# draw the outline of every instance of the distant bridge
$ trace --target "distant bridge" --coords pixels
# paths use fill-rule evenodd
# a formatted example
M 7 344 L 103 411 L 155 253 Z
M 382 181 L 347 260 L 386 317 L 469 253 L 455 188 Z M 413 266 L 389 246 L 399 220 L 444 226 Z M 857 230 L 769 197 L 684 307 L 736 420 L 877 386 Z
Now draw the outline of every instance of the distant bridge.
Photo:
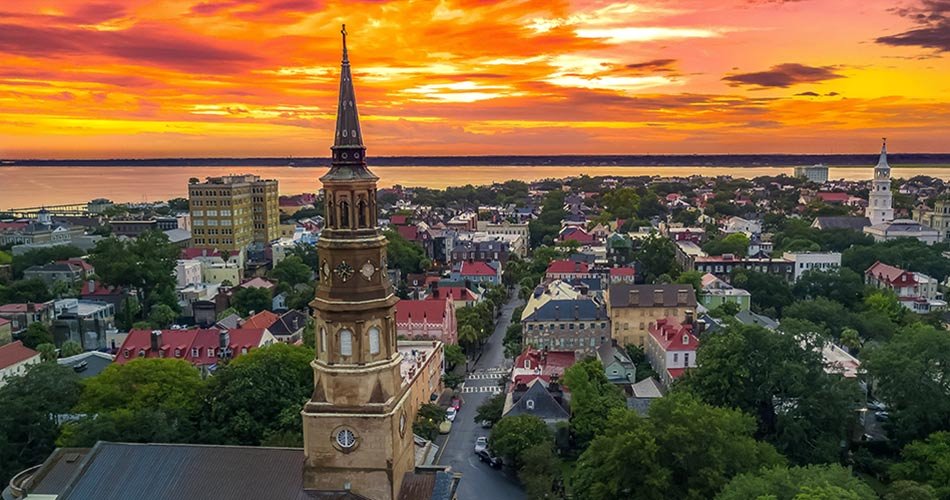
M 13 208 L 5 210 L 0 210 L 0 213 L 10 214 L 15 218 L 22 218 L 33 219 L 37 218 L 39 212 L 44 209 L 52 216 L 85 216 L 89 215 L 88 208 L 86 203 L 76 204 L 52 205 L 35 207 L 19 208 Z

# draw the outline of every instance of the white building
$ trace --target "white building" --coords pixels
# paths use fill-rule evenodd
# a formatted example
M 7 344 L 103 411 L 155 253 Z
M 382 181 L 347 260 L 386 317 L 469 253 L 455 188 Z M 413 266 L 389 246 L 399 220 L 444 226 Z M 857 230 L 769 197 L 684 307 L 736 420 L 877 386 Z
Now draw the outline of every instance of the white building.
M 736 216 L 732 216 L 726 223 L 722 229 L 726 233 L 744 233 L 751 236 L 752 235 L 762 233 L 762 226 L 761 221 L 749 220 Z
M 794 167 L 794 176 L 798 178 L 803 178 L 816 183 L 824 183 L 828 181 L 828 166 L 821 164 L 817 164 L 810 166 L 798 166 Z
M 874 167 L 874 174 L 867 207 L 866 214 L 872 225 L 887 223 L 894 220 L 894 212 L 892 206 L 892 195 L 891 190 L 890 167 L 887 161 L 886 140 L 882 147 L 878 164 Z
M 41 359 L 38 352 L 26 347 L 18 340 L 0 347 L 0 387 L 6 384 L 8 378 L 25 374 L 30 365 L 39 363 Z
M 841 264 L 841 254 L 836 252 L 786 252 L 782 257 L 786 260 L 792 261 L 794 264 L 793 281 L 797 281 L 806 272 L 811 270 L 828 271 L 834 270 L 840 268 Z
M 177 288 L 181 289 L 189 286 L 198 284 L 202 282 L 202 263 L 197 260 L 178 260 L 175 271 L 177 284 Z
M 863 232 L 873 237 L 876 242 L 890 241 L 902 238 L 914 238 L 928 245 L 932 245 L 936 243 L 940 240 L 940 231 L 924 226 L 912 220 L 906 219 L 898 219 L 896 220 L 874 224 L 863 229 Z
M 526 257 L 528 253 L 528 244 L 530 240 L 530 235 L 528 223 L 512 223 L 505 221 L 497 224 L 484 221 L 477 221 L 477 231 L 484 232 L 491 236 L 497 236 L 502 235 L 506 236 L 505 240 L 509 241 L 511 252 L 517 254 L 521 257 Z

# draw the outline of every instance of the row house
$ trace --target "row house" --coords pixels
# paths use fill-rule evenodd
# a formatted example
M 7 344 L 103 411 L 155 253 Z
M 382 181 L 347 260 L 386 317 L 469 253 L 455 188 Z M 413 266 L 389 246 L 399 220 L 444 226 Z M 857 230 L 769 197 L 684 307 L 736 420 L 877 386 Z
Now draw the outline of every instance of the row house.
M 234 330 L 212 329 L 167 330 L 131 330 L 116 354 L 115 363 L 124 364 L 139 358 L 167 358 L 182 359 L 200 368 L 213 371 L 219 362 L 247 353 L 254 349 L 270 345 L 276 342 L 273 336 L 264 329 L 243 328 Z
M 469 241 L 459 241 L 452 250 L 451 259 L 454 262 L 472 261 L 487 262 L 500 262 L 503 264 L 507 262 L 510 254 L 510 246 L 506 241 L 488 240 L 477 241 L 471 240 Z
M 569 260 L 555 260 L 550 263 L 545 273 L 545 278 L 549 280 L 563 280 L 568 281 L 576 279 L 586 279 L 595 277 L 590 265 L 585 262 Z
M 429 300 L 400 300 L 396 306 L 396 329 L 398 337 L 412 340 L 438 340 L 446 344 L 458 344 L 458 336 L 454 301 L 445 298 Z
M 610 323 L 605 305 L 589 296 L 582 295 L 572 299 L 557 299 L 549 300 L 522 317 L 524 342 L 537 348 L 563 350 L 573 350 L 580 353 L 592 353 L 602 345 L 611 341 Z
M 696 367 L 696 352 L 700 340 L 694 335 L 692 321 L 688 318 L 685 323 L 680 323 L 676 318 L 664 318 L 650 324 L 649 333 L 649 340 L 645 350 L 647 357 L 653 368 L 658 374 L 663 385 L 667 387 L 680 377 L 687 369 Z
M 731 275 L 734 270 L 742 269 L 775 275 L 790 282 L 794 280 L 795 262 L 781 258 L 742 257 L 734 254 L 724 254 L 719 256 L 702 256 L 694 258 L 694 269 L 699 272 L 712 274 L 729 283 Z
M 653 284 L 635 285 L 621 283 L 612 285 L 608 289 L 606 302 L 612 330 L 612 337 L 621 346 L 634 344 L 642 347 L 646 345 L 649 334 L 649 325 L 660 319 L 669 317 L 684 318 L 696 310 L 697 302 L 695 290 L 691 284 Z
M 35 322 L 38 322 L 46 326 L 50 326 L 54 318 L 54 301 L 39 303 L 15 303 L 0 305 L 0 317 L 11 321 L 12 335 L 19 335 L 27 330 L 29 325 Z
M 895 293 L 901 304 L 913 311 L 921 314 L 946 308 L 946 303 L 938 289 L 938 283 L 936 279 L 922 273 L 908 271 L 877 261 L 865 271 L 865 282 L 869 285 L 879 289 L 889 290 Z

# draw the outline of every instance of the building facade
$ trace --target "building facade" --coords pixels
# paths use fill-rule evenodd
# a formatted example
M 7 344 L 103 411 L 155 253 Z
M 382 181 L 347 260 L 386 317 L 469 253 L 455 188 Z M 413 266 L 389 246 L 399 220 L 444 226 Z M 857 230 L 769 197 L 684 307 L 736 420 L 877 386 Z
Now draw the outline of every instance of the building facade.
M 941 241 L 950 241 L 950 200 L 944 199 L 935 200 L 935 205 L 933 210 L 923 208 L 914 210 L 914 220 L 920 224 L 928 227 L 938 232 Z
M 642 347 L 646 345 L 650 324 L 667 317 L 685 318 L 687 314 L 694 312 L 697 306 L 695 291 L 692 285 L 673 284 L 635 285 L 622 283 L 609 286 L 607 293 L 607 301 L 608 313 L 612 327 L 612 337 L 621 346 L 634 344 Z
M 412 340 L 437 340 L 447 344 L 458 344 L 457 327 L 454 301 L 446 298 L 429 300 L 400 300 L 396 307 L 396 321 L 397 335 L 401 338 Z
M 731 275 L 734 270 L 743 269 L 775 275 L 788 281 L 792 281 L 794 277 L 793 262 L 782 258 L 743 257 L 732 254 L 724 254 L 720 256 L 695 257 L 694 262 L 694 269 L 699 272 L 712 274 L 728 283 L 731 279 Z
M 841 267 L 841 253 L 835 252 L 786 252 L 783 256 L 784 259 L 793 262 L 793 281 L 798 281 L 804 273 L 812 270 L 823 271 L 832 271 Z
M 208 177 L 204 183 L 189 184 L 189 197 L 194 247 L 240 252 L 253 242 L 267 243 L 279 237 L 278 184 L 276 180 L 267 180 L 255 175 L 232 175 L 219 177 Z
M 41 360 L 39 353 L 25 346 L 19 340 L 14 342 L 0 346 L 0 387 L 4 386 L 9 378 L 11 377 L 24 375 L 31 365 L 39 364 Z
M 801 178 L 820 184 L 828 181 L 828 166 L 821 164 L 815 164 L 817 165 L 805 166 L 798 166 L 794 167 L 794 177 Z
M 691 323 L 681 323 L 675 318 L 662 318 L 651 324 L 649 330 L 649 341 L 646 349 L 646 355 L 653 368 L 659 375 L 661 383 L 667 387 L 688 369 L 697 367 L 696 352 L 700 340 L 694 335 Z
M 892 207 L 892 198 L 890 172 L 890 167 L 887 161 L 886 140 L 882 147 L 878 164 L 875 166 L 872 183 L 869 195 L 868 205 L 865 214 L 870 221 L 871 225 L 882 224 L 894 220 L 894 211 Z
M 522 317 L 522 330 L 525 344 L 540 349 L 573 350 L 580 353 L 593 353 L 602 345 L 611 341 L 610 322 L 605 305 L 589 296 L 583 295 L 572 299 L 555 299 L 549 300 Z
M 899 302 L 910 310 L 921 314 L 946 308 L 946 304 L 938 288 L 938 281 L 934 278 L 924 274 L 904 270 L 878 261 L 865 271 L 865 283 L 879 289 L 890 290 L 896 294 Z

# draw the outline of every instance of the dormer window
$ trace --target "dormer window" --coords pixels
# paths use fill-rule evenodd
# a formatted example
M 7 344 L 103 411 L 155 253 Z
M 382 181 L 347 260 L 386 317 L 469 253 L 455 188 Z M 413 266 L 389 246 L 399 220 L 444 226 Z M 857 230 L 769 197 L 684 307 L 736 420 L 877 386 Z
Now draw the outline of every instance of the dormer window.
M 688 345 L 689 343 L 689 335 L 683 335 L 683 343 L 684 345 Z
M 181 355 L 181 350 L 180 348 L 176 348 L 175 351 L 175 356 L 176 358 L 180 358 L 182 354 Z
M 123 352 L 123 357 L 125 358 L 129 358 L 130 356 L 130 351 L 127 349 L 126 348 Z
M 200 352 L 199 348 L 195 347 L 191 349 L 191 356 L 194 358 L 196 358 L 200 356 Z
M 525 359 L 524 362 L 524 368 L 526 369 L 530 369 L 530 361 L 529 359 Z
M 526 400 L 526 408 L 529 410 L 534 410 L 535 408 L 535 403 L 533 399 L 530 399 Z

